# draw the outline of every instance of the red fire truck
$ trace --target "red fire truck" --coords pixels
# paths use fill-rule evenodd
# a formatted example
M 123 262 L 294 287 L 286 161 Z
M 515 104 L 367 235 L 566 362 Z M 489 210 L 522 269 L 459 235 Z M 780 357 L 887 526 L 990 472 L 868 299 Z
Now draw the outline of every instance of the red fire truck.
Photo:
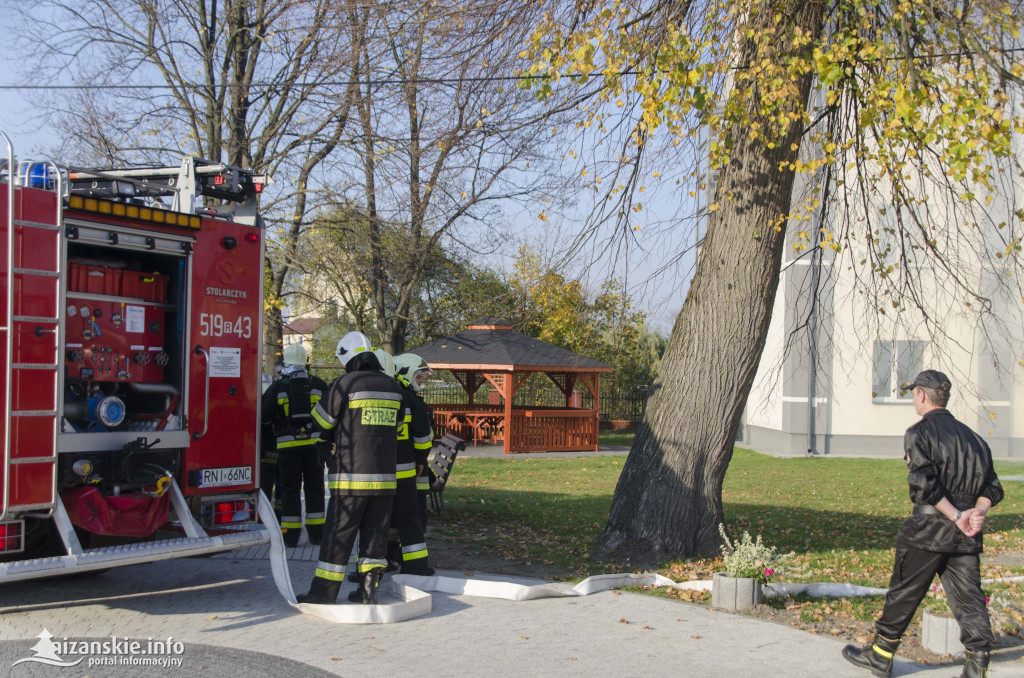
M 178 167 L 122 170 L 86 170 L 46 163 L 16 162 L 9 138 L 0 133 L 7 146 L 7 159 L 0 169 L 0 412 L 0 582 L 229 550 L 267 542 L 278 530 L 273 513 L 259 489 L 259 461 L 264 233 L 256 202 L 266 180 L 248 170 L 188 157 Z

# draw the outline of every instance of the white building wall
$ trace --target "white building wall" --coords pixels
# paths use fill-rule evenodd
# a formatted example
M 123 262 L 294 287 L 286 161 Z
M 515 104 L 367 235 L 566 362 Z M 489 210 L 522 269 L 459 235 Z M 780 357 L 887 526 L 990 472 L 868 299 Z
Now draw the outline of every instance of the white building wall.
M 981 233 L 973 243 L 950 239 L 937 245 L 971 272 L 971 283 L 988 289 L 994 315 L 1003 321 L 1010 334 L 995 333 L 995 323 L 982 323 L 975 307 L 966 307 L 945 273 L 927 267 L 903 272 L 924 284 L 921 299 L 933 324 L 929 325 L 919 310 L 906 306 L 879 315 L 866 296 L 854 287 L 855 274 L 866 280 L 871 274 L 867 267 L 857 268 L 866 252 L 847 252 L 834 272 L 827 255 L 821 267 L 823 277 L 831 275 L 835 287 L 823 291 L 818 324 L 818 358 L 815 400 L 815 453 L 824 454 L 901 457 L 903 431 L 918 420 L 909 397 L 901 401 L 897 393 L 879 394 L 876 390 L 875 342 L 926 342 L 919 367 L 940 369 L 954 382 L 949 411 L 984 437 L 997 457 L 1024 457 L 1024 301 L 994 283 L 1006 273 L 1005 260 L 989 256 L 996 248 Z M 807 330 L 792 330 L 806 324 L 809 260 L 788 247 L 767 344 L 747 407 L 740 444 L 774 454 L 806 454 L 808 447 L 808 401 L 809 364 Z M 1020 233 L 1021 225 L 1012 212 L 1024 204 L 1024 182 L 1019 176 L 987 210 L 988 232 L 996 233 L 999 221 L 1014 222 L 1013 232 Z M 929 219 L 945 219 L 937 201 L 929 204 Z M 1024 145 L 1019 134 L 1016 139 L 1019 154 L 1024 158 Z

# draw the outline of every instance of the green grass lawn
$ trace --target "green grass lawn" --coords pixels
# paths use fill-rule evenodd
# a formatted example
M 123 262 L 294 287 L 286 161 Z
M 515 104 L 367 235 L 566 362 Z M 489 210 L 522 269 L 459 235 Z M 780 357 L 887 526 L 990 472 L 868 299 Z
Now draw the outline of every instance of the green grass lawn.
M 823 458 L 778 459 L 737 448 L 726 476 L 723 495 L 727 526 L 735 536 L 747 530 L 783 552 L 791 552 L 779 580 L 799 582 L 844 582 L 885 588 L 891 572 L 895 533 L 911 509 L 903 460 Z M 509 559 L 523 563 L 543 563 L 573 577 L 623 570 L 621 564 L 592 562 L 591 546 L 605 525 L 613 492 L 626 456 L 542 460 L 524 455 L 509 459 L 459 459 L 446 491 L 450 522 L 444 529 L 445 538 L 476 541 Z M 1024 550 L 1024 482 L 1005 481 L 1006 499 L 989 514 L 986 554 Z M 721 566 L 720 559 L 690 559 L 663 563 L 659 571 L 677 580 L 706 579 Z M 984 564 L 984 578 L 1024 574 L 1024 568 Z M 996 463 L 1001 475 L 1024 474 L 1024 464 Z M 857 602 L 858 616 L 874 614 L 879 604 Z M 1022 598 L 1019 585 L 1004 587 L 1013 598 Z
M 635 431 L 623 431 L 601 430 L 599 433 L 599 444 L 604 445 L 614 445 L 627 447 L 631 447 L 635 436 Z

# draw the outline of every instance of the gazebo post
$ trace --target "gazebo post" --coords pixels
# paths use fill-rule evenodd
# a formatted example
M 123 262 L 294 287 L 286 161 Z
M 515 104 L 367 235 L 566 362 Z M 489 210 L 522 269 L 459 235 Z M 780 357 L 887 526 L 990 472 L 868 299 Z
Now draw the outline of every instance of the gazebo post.
M 595 391 L 593 395 L 593 404 L 595 412 L 595 428 L 596 426 L 594 452 L 598 451 L 599 445 L 600 423 L 600 373 L 594 373 L 595 381 Z
M 503 381 L 504 401 L 504 427 L 503 454 L 511 454 L 512 425 L 513 423 L 512 414 L 512 407 L 514 395 L 513 391 L 515 379 L 515 370 L 506 375 Z

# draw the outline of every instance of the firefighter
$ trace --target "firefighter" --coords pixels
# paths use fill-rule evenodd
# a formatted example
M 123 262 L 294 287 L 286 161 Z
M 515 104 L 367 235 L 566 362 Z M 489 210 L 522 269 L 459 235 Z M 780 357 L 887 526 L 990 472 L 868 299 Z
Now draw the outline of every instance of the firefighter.
M 314 423 L 312 411 L 327 390 L 327 384 L 318 377 L 308 375 L 306 368 L 308 354 L 300 344 L 293 344 L 285 348 L 283 356 L 284 362 L 281 379 L 273 382 L 263 396 L 262 413 L 264 428 L 270 430 L 275 441 L 278 467 L 277 492 L 280 502 L 280 522 L 285 545 L 289 547 L 297 547 L 303 524 L 302 507 L 302 491 L 305 487 L 306 514 L 305 519 L 307 535 L 310 543 L 316 545 L 321 542 L 325 517 L 324 466 L 322 460 L 321 439 Z
M 278 455 L 276 442 L 273 430 L 269 424 L 269 420 L 264 419 L 261 423 L 260 468 L 260 487 L 267 498 L 272 504 L 278 523 L 281 519 L 281 501 L 280 490 L 278 486 Z M 265 394 L 272 385 L 281 378 L 282 363 L 276 363 L 272 379 L 266 372 L 263 376 L 262 394 Z M 262 412 L 266 412 L 266 407 L 261 407 Z
M 417 503 L 422 532 L 425 534 L 427 526 L 427 497 L 430 487 L 432 475 L 427 464 L 433 440 L 432 413 L 420 394 L 425 378 L 434 372 L 420 356 L 407 352 L 395 358 L 396 365 L 395 378 L 403 386 L 410 398 L 413 419 L 417 422 L 414 427 L 421 433 L 413 436 L 413 445 L 415 450 L 417 473 L 416 477 Z
M 435 573 L 428 563 L 428 552 L 425 540 L 425 523 L 422 518 L 419 498 L 418 479 L 426 473 L 427 458 L 432 446 L 433 434 L 429 410 L 411 387 L 420 371 L 430 369 L 419 356 L 409 353 L 395 357 L 394 361 L 396 378 L 403 388 L 403 416 L 400 422 L 397 473 L 397 485 L 392 518 L 392 542 L 389 546 L 389 560 L 397 561 L 402 574 L 429 576 Z
M 331 384 L 325 398 L 312 410 L 315 420 L 325 433 L 334 433 L 335 453 L 329 462 L 328 484 L 331 494 L 325 534 L 309 593 L 298 596 L 299 603 L 335 604 L 357 532 L 360 543 L 359 553 L 366 554 L 357 561 L 357 570 L 361 580 L 354 597 L 364 604 L 377 604 L 377 586 L 386 566 L 386 552 L 393 497 L 395 492 L 398 418 L 402 403 L 401 389 L 394 379 L 380 373 L 381 367 L 368 339 L 360 332 L 349 332 L 338 342 L 336 355 L 347 372 Z

